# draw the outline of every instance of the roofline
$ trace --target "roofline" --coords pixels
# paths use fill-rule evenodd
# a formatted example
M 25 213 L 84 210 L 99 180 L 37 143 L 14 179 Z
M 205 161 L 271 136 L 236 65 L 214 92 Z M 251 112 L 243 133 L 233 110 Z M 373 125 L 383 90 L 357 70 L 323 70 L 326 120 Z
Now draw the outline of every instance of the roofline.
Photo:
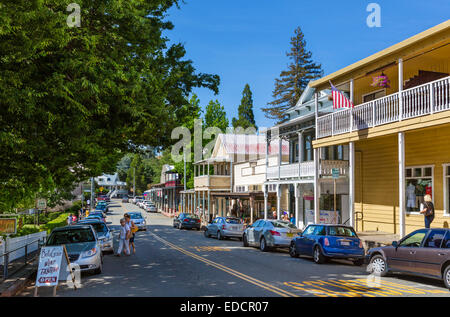
M 446 21 L 409 38 L 387 48 L 361 60 L 337 71 L 319 79 L 309 83 L 312 88 L 317 88 L 323 85 L 328 83 L 328 81 L 347 74 L 369 64 L 389 55 L 396 53 L 427 38 L 433 36 L 450 28 L 450 19 Z

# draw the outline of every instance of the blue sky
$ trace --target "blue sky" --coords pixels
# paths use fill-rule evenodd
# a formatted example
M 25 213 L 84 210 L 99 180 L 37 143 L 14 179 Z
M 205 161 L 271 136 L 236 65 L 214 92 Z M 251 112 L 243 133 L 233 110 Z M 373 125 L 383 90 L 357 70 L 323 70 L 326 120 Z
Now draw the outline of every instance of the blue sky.
M 449 19 L 450 0 L 409 0 L 380 0 L 376 1 L 356 0 L 333 1 L 285 0 L 185 0 L 180 9 L 173 7 L 166 18 L 174 23 L 175 28 L 165 34 L 174 42 L 182 42 L 187 50 L 187 58 L 192 59 L 198 72 L 218 74 L 221 78 L 220 93 L 216 96 L 207 89 L 196 89 L 195 93 L 199 96 L 203 107 L 212 99 L 217 99 L 224 106 L 231 124 L 231 118 L 237 115 L 237 110 L 245 84 L 249 82 L 253 95 L 256 124 L 261 128 L 273 125 L 274 121 L 266 118 L 260 109 L 272 100 L 274 81 L 282 70 L 286 69 L 289 62 L 285 54 L 290 48 L 290 40 L 297 26 L 301 27 L 307 42 L 307 48 L 312 52 L 314 61 L 322 64 L 325 75 L 335 71 Z M 369 28 L 365 22 L 370 13 L 366 11 L 367 5 L 374 2 L 381 6 L 381 28 Z

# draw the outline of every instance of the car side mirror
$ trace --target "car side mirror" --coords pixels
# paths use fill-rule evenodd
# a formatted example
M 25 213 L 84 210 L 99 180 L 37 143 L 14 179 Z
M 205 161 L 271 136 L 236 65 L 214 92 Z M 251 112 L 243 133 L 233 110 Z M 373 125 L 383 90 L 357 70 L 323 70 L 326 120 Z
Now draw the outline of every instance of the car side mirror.
M 392 244 L 393 247 L 397 249 L 398 247 L 398 242 L 397 241 L 393 241 Z

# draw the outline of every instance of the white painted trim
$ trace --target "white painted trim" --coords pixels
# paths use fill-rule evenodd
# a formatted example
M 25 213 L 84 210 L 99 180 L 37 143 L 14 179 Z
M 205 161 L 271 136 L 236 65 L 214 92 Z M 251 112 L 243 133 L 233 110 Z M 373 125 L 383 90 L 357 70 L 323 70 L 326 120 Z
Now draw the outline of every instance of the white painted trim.
M 448 184 L 447 179 L 450 179 L 450 175 L 447 176 L 446 174 L 446 170 L 450 165 L 450 163 L 444 163 L 446 164 L 442 164 L 443 170 L 443 192 L 444 190 L 443 196 L 444 198 L 444 202 L 443 207 L 444 205 L 443 212 L 444 210 L 443 216 L 446 217 L 450 217 L 450 208 L 448 198 L 449 200 L 448 193 Z
M 406 218 L 405 189 L 406 191 L 405 184 L 405 138 L 404 132 L 398 132 L 398 162 L 399 184 L 399 214 L 400 236 L 402 239 L 406 233 Z

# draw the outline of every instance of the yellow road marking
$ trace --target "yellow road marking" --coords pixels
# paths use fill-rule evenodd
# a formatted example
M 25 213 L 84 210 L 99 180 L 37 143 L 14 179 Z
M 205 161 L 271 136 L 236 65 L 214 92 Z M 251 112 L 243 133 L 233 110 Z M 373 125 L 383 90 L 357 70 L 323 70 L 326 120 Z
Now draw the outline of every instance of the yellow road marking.
M 296 294 L 289 292 L 267 283 L 259 280 L 247 275 L 220 264 L 207 259 L 179 247 L 162 238 L 151 232 L 148 232 L 152 235 L 158 240 L 163 243 L 180 252 L 186 255 L 196 259 L 223 271 L 255 285 L 274 293 L 284 297 L 299 297 Z
M 193 248 L 200 252 L 203 251 L 231 251 L 231 249 L 222 247 L 212 246 L 195 246 L 190 248 Z

